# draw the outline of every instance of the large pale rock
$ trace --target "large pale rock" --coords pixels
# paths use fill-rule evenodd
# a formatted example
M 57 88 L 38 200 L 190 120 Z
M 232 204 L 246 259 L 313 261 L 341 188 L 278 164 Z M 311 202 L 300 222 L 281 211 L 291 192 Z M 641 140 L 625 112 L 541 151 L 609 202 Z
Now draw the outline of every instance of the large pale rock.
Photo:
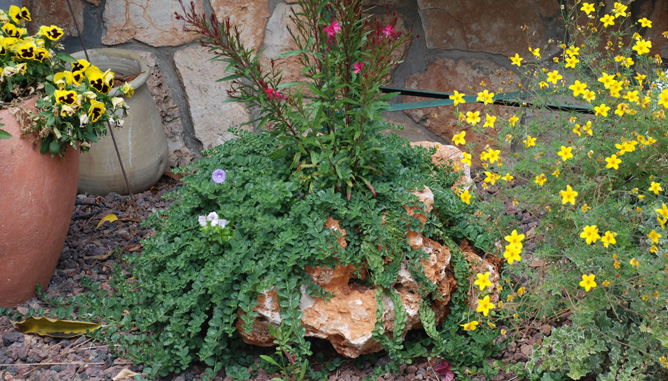
M 23 0 L 21 5 L 29 9 L 32 2 L 32 10 L 31 14 L 32 22 L 30 33 L 35 33 L 41 25 L 56 25 L 62 28 L 66 36 L 78 36 L 76 28 L 66 0 L 39 0 L 33 1 L 27 0 Z M 77 23 L 81 31 L 83 31 L 85 21 L 83 14 L 85 3 L 81 0 L 70 0 Z
M 190 108 L 194 132 L 203 145 L 205 149 L 215 147 L 235 137 L 228 129 L 237 128 L 250 120 L 250 113 L 241 103 L 223 103 L 229 97 L 227 91 L 231 89 L 229 82 L 215 82 L 218 79 L 229 75 L 224 72 L 225 64 L 208 60 L 214 56 L 205 48 L 197 46 L 190 46 L 177 51 L 174 55 L 174 62 L 186 93 L 188 103 Z M 244 129 L 250 130 L 251 126 L 245 125 Z
M 262 42 L 267 21 L 269 17 L 269 0 L 240 1 L 236 0 L 211 0 L 211 5 L 218 20 L 222 22 L 225 19 L 229 18 L 231 23 L 238 26 L 240 34 L 241 41 L 247 48 L 258 49 Z
M 356 268 L 351 265 L 344 266 L 339 264 L 333 268 L 320 266 L 305 268 L 315 282 L 334 296 L 327 301 L 309 296 L 302 285 L 300 307 L 306 336 L 320 338 L 330 341 L 337 352 L 345 356 L 354 358 L 366 353 L 381 351 L 380 343 L 371 337 L 377 321 L 376 311 L 377 306 L 375 289 L 367 287 L 356 281 Z M 447 304 L 456 286 L 450 265 L 451 255 L 448 248 L 418 233 L 413 248 L 424 250 L 428 257 L 420 262 L 424 269 L 424 276 L 437 286 L 437 299 L 432 306 L 438 324 L 444 319 L 448 311 Z M 263 346 L 272 346 L 274 338 L 269 334 L 269 326 L 278 327 L 281 321 L 279 309 L 275 291 L 269 290 L 258 297 L 259 305 L 253 310 L 261 316 L 252 322 L 252 331 L 245 331 L 242 326 L 243 312 L 239 311 L 239 318 L 236 326 L 242 338 L 246 343 Z M 406 329 L 400 334 L 404 335 L 410 330 L 422 327 L 419 311 L 421 299 L 418 285 L 410 271 L 407 263 L 402 263 L 394 288 L 398 294 L 407 316 Z M 383 302 L 382 322 L 386 332 L 393 332 L 394 328 L 396 306 L 389 297 L 385 296 Z M 337 221 L 330 217 L 324 225 L 333 231 L 337 231 L 339 247 L 347 246 L 345 230 L 341 229 Z M 433 194 L 427 189 L 421 192 L 414 192 L 430 211 L 433 203 Z M 364 278 L 364 268 L 360 272 Z M 414 206 L 411 213 L 415 212 Z
M 272 60 L 274 60 L 276 71 L 282 71 L 283 81 L 288 82 L 303 80 L 301 73 L 301 67 L 297 56 L 285 58 L 277 58 L 280 54 L 297 49 L 297 45 L 292 41 L 288 28 L 293 27 L 289 18 L 294 11 L 299 9 L 297 4 L 290 4 L 278 3 L 266 24 L 266 32 L 264 36 L 262 58 L 261 62 L 269 69 Z
M 437 0 L 417 0 L 418 8 L 425 33 L 427 48 L 432 49 L 456 49 L 466 51 L 474 51 L 513 56 L 517 51 L 521 54 L 528 51 L 525 37 L 520 27 L 527 25 L 530 31 L 537 32 L 532 37 L 534 46 L 543 46 L 547 42 L 545 26 L 541 21 L 548 18 L 557 18 L 561 13 L 557 2 L 549 0 L 521 0 L 500 2 L 493 0 L 461 1 Z
M 421 146 L 427 148 L 427 149 L 436 148 L 436 152 L 432 156 L 432 162 L 436 165 L 447 165 L 452 167 L 456 170 L 462 172 L 460 176 L 453 186 L 453 189 L 458 188 L 464 188 L 468 189 L 473 183 L 471 176 L 471 168 L 466 164 L 460 161 L 464 159 L 463 152 L 455 146 L 449 145 L 444 145 L 436 142 L 428 141 L 421 141 L 419 142 L 411 142 L 411 146 Z
M 134 0 L 132 1 L 106 1 L 103 16 L 106 32 L 102 39 L 102 43 L 106 45 L 115 45 L 127 42 L 133 39 L 155 47 L 168 46 L 176 46 L 193 41 L 197 36 L 183 31 L 184 25 L 183 21 L 176 20 L 175 12 L 182 13 L 181 7 L 177 1 L 171 0 Z M 195 1 L 198 12 L 202 12 L 202 0 Z M 183 1 L 189 7 L 190 1 Z

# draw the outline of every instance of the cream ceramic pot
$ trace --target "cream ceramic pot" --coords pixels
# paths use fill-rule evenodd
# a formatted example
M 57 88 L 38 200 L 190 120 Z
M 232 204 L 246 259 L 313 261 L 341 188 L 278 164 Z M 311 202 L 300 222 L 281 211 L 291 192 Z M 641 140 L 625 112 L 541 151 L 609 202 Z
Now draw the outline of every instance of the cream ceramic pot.
M 168 163 L 168 148 L 166 136 L 158 110 L 146 84 L 150 71 L 147 61 L 135 52 L 122 49 L 105 48 L 87 50 L 90 62 L 104 71 L 108 69 L 115 73 L 117 78 L 121 76 L 136 76 L 130 83 L 134 89 L 134 94 L 131 98 L 123 97 L 129 107 L 122 128 L 112 127 L 114 135 L 132 192 L 141 192 L 148 189 L 160 179 Z M 80 172 L 78 186 L 79 192 L 86 192 L 98 195 L 105 195 L 112 191 L 121 194 L 129 194 L 126 186 L 110 134 L 108 134 L 97 143 L 93 143 L 90 151 L 80 153 Z M 85 59 L 84 51 L 71 54 L 75 59 Z M 122 96 L 118 88 L 114 88 L 110 94 L 117 96 Z

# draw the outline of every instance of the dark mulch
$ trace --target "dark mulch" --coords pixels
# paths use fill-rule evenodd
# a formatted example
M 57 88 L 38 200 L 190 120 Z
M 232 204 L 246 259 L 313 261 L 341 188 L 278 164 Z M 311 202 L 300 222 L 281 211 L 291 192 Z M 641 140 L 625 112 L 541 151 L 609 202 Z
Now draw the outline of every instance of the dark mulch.
M 141 250 L 140 241 L 151 235 L 151 229 L 142 226 L 141 222 L 150 214 L 167 207 L 169 203 L 161 197 L 181 184 L 173 178 L 164 175 L 159 182 L 149 190 L 135 195 L 135 206 L 129 197 L 112 193 L 103 198 L 80 193 L 77 198 L 77 203 L 63 250 L 56 271 L 47 291 L 47 296 L 69 296 L 81 294 L 84 290 L 81 283 L 82 277 L 98 282 L 105 288 L 110 289 L 109 282 L 113 266 L 129 253 Z M 7 317 L 0 315 L 0 380 L 110 380 L 126 368 L 140 374 L 143 366 L 131 364 L 127 359 L 113 356 L 107 344 L 93 341 L 85 337 L 70 340 L 21 334 Z M 330 380 L 360 380 L 369 377 L 375 367 L 381 366 L 390 360 L 386 357 L 375 357 L 360 367 L 358 361 L 344 360 L 343 365 L 330 374 Z M 432 368 L 435 363 L 424 360 L 403 365 L 399 374 L 387 374 L 378 380 L 439 380 L 439 376 Z M 538 330 L 529 330 L 524 337 L 511 343 L 499 359 L 506 362 L 526 361 L 531 345 L 538 340 Z M 204 368 L 195 366 L 186 372 L 166 378 L 170 380 L 201 380 Z M 25 314 L 30 309 L 49 308 L 46 304 L 36 298 L 16 308 L 19 312 Z M 96 227 L 102 218 L 113 213 L 119 220 Z M 260 371 L 255 380 L 269 380 L 272 376 Z M 226 380 L 225 374 L 222 370 L 216 380 Z M 330 356 L 336 356 L 332 350 L 323 349 Z M 494 378 L 499 380 L 508 379 L 501 374 Z M 258 353 L 267 353 L 265 349 L 258 349 Z M 319 343 L 316 348 L 327 345 Z

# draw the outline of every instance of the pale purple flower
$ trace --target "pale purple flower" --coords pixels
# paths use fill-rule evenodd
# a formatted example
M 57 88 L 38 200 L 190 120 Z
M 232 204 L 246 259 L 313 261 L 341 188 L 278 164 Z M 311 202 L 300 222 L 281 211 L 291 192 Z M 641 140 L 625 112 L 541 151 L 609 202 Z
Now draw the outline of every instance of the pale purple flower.
M 217 169 L 213 171 L 212 176 L 213 181 L 217 184 L 221 184 L 221 183 L 225 182 L 226 178 L 226 173 L 224 170 L 220 169 Z
M 198 217 L 198 221 L 199 223 L 202 227 L 206 227 L 207 225 L 207 221 L 206 216 L 202 215 Z
M 228 222 L 228 220 L 224 219 L 220 219 L 218 222 L 218 226 L 221 228 L 225 228 Z

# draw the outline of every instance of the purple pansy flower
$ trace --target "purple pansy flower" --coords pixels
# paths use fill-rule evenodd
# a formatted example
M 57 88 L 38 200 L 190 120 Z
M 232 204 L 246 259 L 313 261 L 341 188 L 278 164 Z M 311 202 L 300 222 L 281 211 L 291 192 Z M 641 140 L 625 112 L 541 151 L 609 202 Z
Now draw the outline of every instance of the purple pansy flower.
M 213 171 L 212 176 L 213 181 L 217 184 L 221 184 L 221 183 L 225 182 L 226 178 L 226 173 L 224 170 L 220 169 L 217 169 Z

